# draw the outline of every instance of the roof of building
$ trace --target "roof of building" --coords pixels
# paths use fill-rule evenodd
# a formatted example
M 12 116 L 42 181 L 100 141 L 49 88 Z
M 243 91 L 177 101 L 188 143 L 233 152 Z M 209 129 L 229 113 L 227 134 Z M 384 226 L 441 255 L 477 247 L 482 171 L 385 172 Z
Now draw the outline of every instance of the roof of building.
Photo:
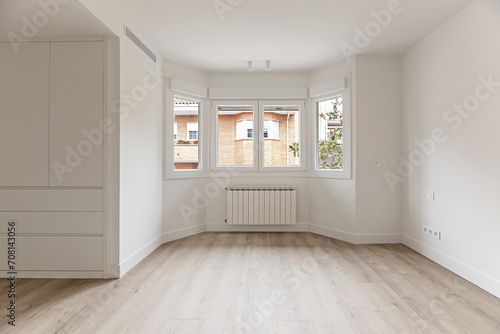
M 174 104 L 179 105 L 191 105 L 198 104 L 198 102 L 193 101 L 176 97 L 174 97 Z

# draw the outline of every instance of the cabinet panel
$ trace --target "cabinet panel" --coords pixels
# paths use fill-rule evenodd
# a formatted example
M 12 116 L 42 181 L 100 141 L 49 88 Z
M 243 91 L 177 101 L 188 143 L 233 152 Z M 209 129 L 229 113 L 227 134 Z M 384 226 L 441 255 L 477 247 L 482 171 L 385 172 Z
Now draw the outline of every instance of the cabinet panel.
M 50 169 L 50 186 L 102 186 L 102 142 L 103 136 L 100 126 L 103 116 L 103 47 L 102 42 L 50 42 L 50 153 L 49 157 Z
M 16 227 L 17 234 L 103 234 L 102 219 L 102 212 L 0 212 L 0 234 L 7 234 L 7 222 L 15 219 L 17 228 Z
M 102 201 L 103 191 L 99 189 L 4 189 L 0 189 L 0 211 L 9 212 L 81 212 L 88 211 L 99 212 L 103 210 L 103 205 Z
M 48 153 L 49 93 L 49 43 L 31 43 L 23 45 L 20 52 L 16 54 L 9 43 L 0 43 L 0 175 L 0 186 L 48 186 Z
M 62 271 L 67 270 L 75 270 L 79 271 L 94 270 L 102 270 L 102 237 L 97 236 L 24 236 L 16 236 L 16 270 L 36 270 L 45 271 L 58 270 Z M 4 260 L 0 264 L 0 270 L 7 270 L 7 246 L 6 244 L 7 236 L 0 236 L 0 249 L 2 253 L 0 256 L 0 260 Z

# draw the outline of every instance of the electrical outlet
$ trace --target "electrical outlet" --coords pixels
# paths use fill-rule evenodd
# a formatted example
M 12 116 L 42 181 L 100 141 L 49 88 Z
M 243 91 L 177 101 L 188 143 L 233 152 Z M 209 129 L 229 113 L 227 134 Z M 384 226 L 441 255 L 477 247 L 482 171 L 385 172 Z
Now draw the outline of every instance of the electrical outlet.
M 426 234 L 439 240 L 441 240 L 441 231 L 437 230 L 437 229 L 425 226 L 423 228 L 423 232 Z
M 384 160 L 375 160 L 374 163 L 374 168 L 385 168 L 386 166 L 386 161 Z
M 435 193 L 431 191 L 428 191 L 427 194 L 427 196 L 426 196 L 428 200 L 433 201 L 435 200 Z

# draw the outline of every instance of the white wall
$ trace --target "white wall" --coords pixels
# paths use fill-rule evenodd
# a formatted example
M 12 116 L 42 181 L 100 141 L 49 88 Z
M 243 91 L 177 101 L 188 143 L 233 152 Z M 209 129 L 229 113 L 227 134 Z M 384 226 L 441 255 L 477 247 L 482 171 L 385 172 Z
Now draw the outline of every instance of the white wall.
M 370 56 L 357 56 L 356 61 L 356 199 L 356 219 L 355 234 L 370 235 L 372 242 L 378 241 L 372 235 L 380 235 L 380 242 L 400 242 L 401 226 L 402 220 L 401 183 L 391 189 L 387 183 L 384 175 L 386 170 L 393 170 L 397 165 L 397 159 L 401 152 L 401 126 L 402 90 L 401 57 L 397 56 L 376 57 Z M 386 160 L 387 168 L 374 168 L 374 160 Z
M 148 69 L 161 74 L 161 63 L 156 65 L 135 45 L 125 37 L 120 41 L 120 74 L 121 94 L 130 95 L 137 107 L 129 107 L 129 113 L 122 113 L 122 119 L 120 123 L 120 262 L 122 274 L 131 268 L 161 244 L 162 224 L 162 166 L 163 150 L 162 139 L 163 105 L 162 82 L 158 83 Z M 134 99 L 134 93 L 145 88 L 143 81 L 146 77 L 149 85 L 157 85 L 155 89 L 149 90 L 145 89 L 147 96 Z
M 472 99 L 480 82 L 478 78 L 492 76 L 495 82 L 500 82 L 500 2 L 493 0 L 479 0 L 470 5 L 409 51 L 404 57 L 403 68 L 404 77 L 403 156 L 408 159 L 418 149 L 414 141 L 432 138 L 432 132 L 437 128 L 442 129 L 446 139 L 445 143 L 436 144 L 435 152 L 431 153 L 404 184 L 404 243 L 494 294 L 500 297 L 500 244 L 498 240 L 500 233 L 500 195 L 498 191 L 500 187 L 500 160 L 496 147 L 500 139 L 498 128 L 500 121 L 500 84 L 493 88 L 495 92 L 488 98 L 480 103 L 478 108 L 465 118 L 447 110 Z M 423 224 L 438 229 L 442 232 L 442 240 L 432 239 L 421 232 Z M 435 191 L 436 201 L 426 201 L 426 191 Z M 482 94 L 489 93 L 484 87 L 478 91 Z

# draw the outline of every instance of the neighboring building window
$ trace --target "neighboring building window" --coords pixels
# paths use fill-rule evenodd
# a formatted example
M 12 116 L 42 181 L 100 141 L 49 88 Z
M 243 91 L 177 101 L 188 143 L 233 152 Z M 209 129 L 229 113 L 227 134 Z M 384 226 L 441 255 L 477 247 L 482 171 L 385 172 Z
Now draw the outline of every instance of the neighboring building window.
M 243 119 L 244 120 L 239 119 L 241 120 L 236 120 L 236 140 L 240 140 L 251 139 L 253 138 L 253 120 Z M 225 120 L 223 117 L 221 120 Z
M 254 166 L 254 142 L 253 138 L 254 120 L 254 115 L 255 105 L 236 105 L 218 105 L 216 109 L 217 113 L 217 166 L 249 167 Z
M 174 97 L 174 170 L 197 170 L 201 168 L 200 163 L 199 134 L 199 116 L 201 103 L 190 99 L 178 97 Z
M 267 119 L 265 120 L 264 121 L 264 138 L 266 139 L 270 139 L 279 140 L 279 121 L 277 120 L 271 120 Z
M 197 141 L 198 139 L 198 122 L 189 122 L 187 123 L 188 139 L 191 140 Z
M 316 169 L 321 170 L 344 170 L 344 118 L 343 97 L 337 97 L 316 102 L 317 139 L 316 146 Z

